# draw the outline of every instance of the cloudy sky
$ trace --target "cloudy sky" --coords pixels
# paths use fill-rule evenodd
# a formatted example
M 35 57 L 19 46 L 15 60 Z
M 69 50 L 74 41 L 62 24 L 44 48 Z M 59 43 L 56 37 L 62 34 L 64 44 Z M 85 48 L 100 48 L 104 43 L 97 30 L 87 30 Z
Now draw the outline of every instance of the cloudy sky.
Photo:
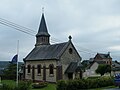
M 76 47 L 83 60 L 88 59 L 95 56 L 96 53 L 106 53 L 111 52 L 111 57 L 112 55 L 113 60 L 119 60 L 120 62 L 120 0 L 0 0 L 0 18 L 10 21 L 25 27 L 32 29 L 30 33 L 34 30 L 34 35 L 37 33 L 41 17 L 42 11 L 42 7 L 44 7 L 45 18 L 47 23 L 48 30 L 51 35 L 51 42 L 54 43 L 60 42 L 64 42 L 68 41 L 68 36 L 71 35 L 73 43 Z M 3 61 L 7 60 L 11 60 L 14 55 L 16 54 L 17 49 L 17 42 L 19 39 L 19 61 L 23 61 L 21 60 L 34 48 L 35 42 L 35 36 L 32 36 L 19 31 L 15 29 L 9 27 L 2 24 L 0 24 L 0 60 Z

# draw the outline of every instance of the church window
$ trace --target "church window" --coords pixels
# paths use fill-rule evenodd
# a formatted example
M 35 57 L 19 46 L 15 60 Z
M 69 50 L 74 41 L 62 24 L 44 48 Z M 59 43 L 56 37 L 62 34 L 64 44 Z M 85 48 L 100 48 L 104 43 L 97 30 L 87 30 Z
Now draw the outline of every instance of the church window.
M 31 70 L 31 66 L 29 65 L 27 66 L 28 70 L 28 72 L 29 74 Z
M 74 53 L 73 52 L 72 48 L 70 48 L 69 51 L 70 54 Z
M 42 36 L 41 40 L 43 43 L 44 38 Z
M 49 74 L 54 74 L 54 66 L 55 65 L 51 64 L 49 66 Z
M 37 73 L 40 74 L 41 74 L 41 65 L 37 65 Z

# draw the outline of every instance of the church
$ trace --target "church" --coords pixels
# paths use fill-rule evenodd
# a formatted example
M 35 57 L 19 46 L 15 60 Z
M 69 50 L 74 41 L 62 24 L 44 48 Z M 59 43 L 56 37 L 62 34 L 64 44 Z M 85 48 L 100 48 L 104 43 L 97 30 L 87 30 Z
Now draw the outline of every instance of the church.
M 52 82 L 56 82 L 63 79 L 65 80 L 78 78 L 82 78 L 82 71 L 81 66 L 82 68 L 81 61 L 81 56 L 80 56 L 72 42 L 72 38 L 70 35 L 67 42 L 58 43 L 54 44 L 50 44 L 50 35 L 48 31 L 44 15 L 44 13 L 42 13 L 42 15 L 39 27 L 38 32 L 36 35 L 36 42 L 35 46 L 31 52 L 23 59 L 25 65 L 24 66 L 24 78 L 25 80 L 40 81 Z

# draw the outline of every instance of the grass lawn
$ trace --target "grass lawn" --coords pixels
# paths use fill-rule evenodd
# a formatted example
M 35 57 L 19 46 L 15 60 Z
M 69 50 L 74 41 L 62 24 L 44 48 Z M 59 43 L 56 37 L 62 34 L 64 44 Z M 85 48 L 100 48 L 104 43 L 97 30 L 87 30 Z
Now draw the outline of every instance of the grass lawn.
M 44 88 L 38 89 L 30 89 L 33 90 L 56 90 L 56 84 L 48 84 L 48 86 Z M 4 83 L 12 87 L 14 87 L 16 84 L 16 82 L 12 80 L 2 80 L 2 83 Z
M 48 86 L 44 88 L 38 89 L 30 89 L 33 90 L 56 90 L 56 84 L 48 84 Z

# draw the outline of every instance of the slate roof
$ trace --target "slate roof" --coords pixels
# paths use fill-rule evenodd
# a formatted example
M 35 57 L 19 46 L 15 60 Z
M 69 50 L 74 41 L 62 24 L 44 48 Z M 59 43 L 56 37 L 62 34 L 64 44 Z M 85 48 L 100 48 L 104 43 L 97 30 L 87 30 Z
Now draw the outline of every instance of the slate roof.
M 74 73 L 77 69 L 78 71 L 81 70 L 82 65 L 81 63 L 78 67 L 78 62 L 71 62 L 67 69 L 66 69 L 65 73 Z
M 112 68 L 112 71 L 120 71 L 120 67 L 118 68 Z
M 106 59 L 107 58 L 111 58 L 110 55 L 111 54 L 104 54 L 98 53 L 97 54 L 101 56 L 99 57 Z
M 42 16 L 39 28 L 38 32 L 36 36 L 47 35 L 45 36 L 50 36 L 48 32 L 45 20 L 44 15 L 43 13 Z
M 116 61 L 112 61 L 112 66 L 115 67 L 119 67 L 120 69 L 120 63 Z
M 112 61 L 112 70 L 115 71 L 120 71 L 120 63 L 116 61 Z
M 60 56 L 63 52 L 70 42 L 69 41 L 67 42 L 57 44 L 49 45 L 41 45 L 36 47 L 28 54 L 24 60 L 44 60 L 55 59 L 59 59 Z
M 101 64 L 106 64 L 106 61 L 102 61 L 98 60 L 97 62 L 96 60 L 96 63 Z

